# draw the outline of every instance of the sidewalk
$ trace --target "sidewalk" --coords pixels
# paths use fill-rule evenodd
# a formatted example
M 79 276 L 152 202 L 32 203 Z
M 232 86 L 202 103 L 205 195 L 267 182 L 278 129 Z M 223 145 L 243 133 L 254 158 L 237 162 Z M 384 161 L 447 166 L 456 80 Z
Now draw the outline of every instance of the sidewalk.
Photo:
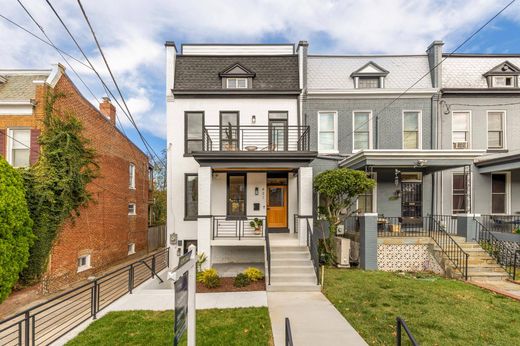
M 287 316 L 290 320 L 293 342 L 297 346 L 312 345 L 342 346 L 349 345 L 368 345 L 348 322 L 326 298 L 321 292 L 267 292 L 267 299 L 273 332 L 275 346 L 281 346 L 285 345 L 285 319 Z
M 520 285 L 509 281 L 493 281 L 476 280 L 469 283 L 471 283 L 483 288 L 484 288 L 520 301 Z

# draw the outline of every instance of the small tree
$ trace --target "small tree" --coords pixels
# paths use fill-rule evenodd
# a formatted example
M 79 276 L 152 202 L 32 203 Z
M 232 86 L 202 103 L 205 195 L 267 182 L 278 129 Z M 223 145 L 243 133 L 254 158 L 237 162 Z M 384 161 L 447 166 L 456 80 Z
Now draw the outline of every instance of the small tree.
M 0 156 L 0 303 L 8 296 L 12 288 L 17 281 L 20 273 L 26 266 L 29 258 L 29 249 L 35 239 L 32 230 L 33 223 L 29 215 L 29 211 L 25 197 L 25 191 L 22 176 Z
M 367 176 L 365 172 L 353 170 L 346 168 L 336 168 L 321 173 L 316 176 L 314 180 L 314 190 L 319 193 L 323 204 L 318 207 L 318 215 L 329 223 L 329 234 L 324 236 L 324 244 L 325 251 L 328 255 L 332 255 L 333 241 L 338 225 L 342 224 L 347 217 L 354 212 L 352 207 L 356 201 L 359 195 L 371 189 L 375 186 L 375 181 Z

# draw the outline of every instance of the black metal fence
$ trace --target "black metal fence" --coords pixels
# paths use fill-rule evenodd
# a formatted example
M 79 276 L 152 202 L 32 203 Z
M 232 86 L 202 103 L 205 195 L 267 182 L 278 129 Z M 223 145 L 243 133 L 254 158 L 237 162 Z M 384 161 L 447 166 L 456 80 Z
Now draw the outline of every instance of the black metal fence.
M 481 215 L 481 224 L 488 230 L 493 232 L 514 233 L 518 231 L 520 234 L 520 219 L 520 215 Z
M 36 305 L 7 319 L 0 321 L 0 342 L 1 346 L 21 345 L 25 346 L 42 345 L 49 345 L 77 326 L 91 318 L 96 318 L 98 313 L 127 293 L 132 293 L 133 289 L 154 276 L 158 272 L 168 267 L 169 263 L 169 248 L 166 248 L 131 264 L 113 271 L 85 284 L 57 296 L 45 302 Z
M 402 344 L 402 332 L 403 328 L 410 341 L 410 343 L 414 346 L 419 346 L 419 345 L 415 339 L 406 323 L 402 318 L 398 317 L 396 319 L 396 342 L 397 346 L 401 346 Z
M 266 216 L 252 215 L 241 218 L 233 218 L 223 215 L 219 215 L 217 216 L 212 216 L 212 233 L 213 239 L 225 238 L 230 239 L 254 238 L 261 239 L 263 238 L 266 232 Z
M 492 231 L 485 226 L 481 221 L 474 219 L 476 224 L 477 230 L 476 234 L 477 236 L 477 240 L 482 248 L 492 257 L 495 259 L 498 264 L 502 266 L 507 273 L 515 280 L 517 267 L 520 267 L 520 255 L 518 255 L 519 251 L 515 243 L 514 245 L 507 241 L 500 240 L 494 235 Z

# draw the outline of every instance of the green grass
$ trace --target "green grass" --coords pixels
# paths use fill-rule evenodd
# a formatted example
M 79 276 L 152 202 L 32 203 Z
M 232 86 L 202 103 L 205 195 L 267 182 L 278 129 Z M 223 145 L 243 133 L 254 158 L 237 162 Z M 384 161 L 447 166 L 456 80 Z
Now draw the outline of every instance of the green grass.
M 122 311 L 120 312 L 111 312 L 93 323 L 85 330 L 67 344 L 71 346 L 92 345 L 145 345 L 149 346 L 164 345 L 173 345 L 173 311 Z M 237 309 L 219 309 L 197 310 L 197 345 L 272 345 L 272 337 L 270 321 L 267 308 L 241 308 Z M 181 343 L 186 346 L 186 332 Z
M 416 275 L 370 271 L 329 269 L 325 273 L 324 293 L 328 298 L 370 345 L 395 345 L 395 316 L 403 317 L 420 345 L 520 345 L 520 302 L 481 289 L 463 282 L 445 279 L 428 274 Z

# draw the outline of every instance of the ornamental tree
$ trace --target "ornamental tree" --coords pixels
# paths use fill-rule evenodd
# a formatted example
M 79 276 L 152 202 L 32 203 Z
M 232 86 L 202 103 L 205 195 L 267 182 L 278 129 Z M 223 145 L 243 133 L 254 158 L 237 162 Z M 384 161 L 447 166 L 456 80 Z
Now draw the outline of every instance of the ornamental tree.
M 324 244 L 325 252 L 330 255 L 332 254 L 333 238 L 336 234 L 337 226 L 343 223 L 346 218 L 356 210 L 352 207 L 356 201 L 359 195 L 371 190 L 375 185 L 375 181 L 367 176 L 366 172 L 343 168 L 336 168 L 319 173 L 314 179 L 314 190 L 320 194 L 321 205 L 318 206 L 318 215 L 329 223 L 329 231 L 328 235 L 324 235 Z
M 33 223 L 30 217 L 27 203 L 25 197 L 25 191 L 23 179 L 19 172 L 13 168 L 0 155 L 0 303 L 7 298 L 19 277 L 19 273 L 26 267 L 29 257 L 29 249 L 35 239 L 32 230 Z

